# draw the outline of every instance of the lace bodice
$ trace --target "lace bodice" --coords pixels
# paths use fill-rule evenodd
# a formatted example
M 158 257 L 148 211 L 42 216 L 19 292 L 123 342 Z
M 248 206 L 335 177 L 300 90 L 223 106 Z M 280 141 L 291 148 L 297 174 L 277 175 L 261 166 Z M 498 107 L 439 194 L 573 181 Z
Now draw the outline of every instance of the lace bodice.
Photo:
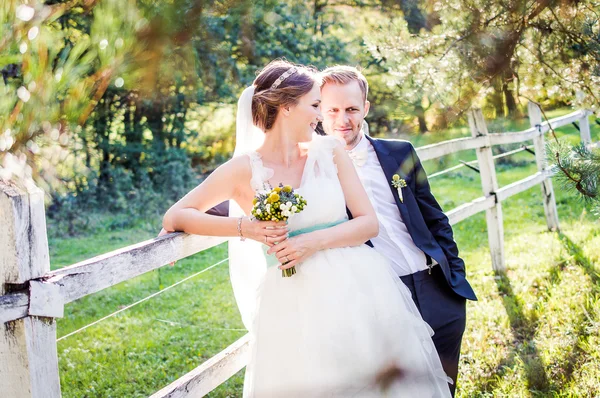
M 322 224 L 334 223 L 347 218 L 345 199 L 337 174 L 337 169 L 333 157 L 333 148 L 339 144 L 336 138 L 324 136 L 315 135 L 310 144 L 300 186 L 295 191 L 306 199 L 307 205 L 302 212 L 294 215 L 289 220 L 289 226 L 292 231 Z M 260 155 L 257 151 L 248 153 L 251 162 L 252 172 L 251 187 L 257 192 L 262 192 L 270 189 L 269 179 L 273 177 L 275 171 L 264 166 Z M 272 180 L 273 186 L 279 183 Z

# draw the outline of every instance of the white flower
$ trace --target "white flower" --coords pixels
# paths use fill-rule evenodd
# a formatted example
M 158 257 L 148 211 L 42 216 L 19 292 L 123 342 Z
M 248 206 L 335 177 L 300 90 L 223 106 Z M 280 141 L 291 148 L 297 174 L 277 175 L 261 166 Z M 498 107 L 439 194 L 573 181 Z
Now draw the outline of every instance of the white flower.
M 267 212 L 270 214 L 271 214 L 271 204 L 267 204 L 266 207 Z
M 34 8 L 31 7 L 26 5 L 19 5 L 16 9 L 16 14 L 17 18 L 21 20 L 26 22 L 31 20 L 34 16 L 35 12 Z
M 39 33 L 39 29 L 37 26 L 33 26 L 28 32 L 28 38 L 31 42 L 32 41 L 37 37 Z
M 262 213 L 261 209 L 260 208 L 256 210 L 256 213 L 259 215 L 263 214 Z
M 297 206 L 292 206 L 292 212 L 296 213 L 298 210 Z
M 286 203 L 287 208 L 291 208 L 293 204 L 289 201 L 287 202 Z
M 284 210 L 283 212 L 282 210 L 282 215 L 286 217 L 290 217 L 291 215 L 291 214 L 289 210 Z
M 403 202 L 403 198 L 402 187 L 398 187 L 397 189 L 400 201 L 401 202 Z
M 17 96 L 24 102 L 28 102 L 31 96 L 30 92 L 23 86 L 21 86 L 17 91 Z

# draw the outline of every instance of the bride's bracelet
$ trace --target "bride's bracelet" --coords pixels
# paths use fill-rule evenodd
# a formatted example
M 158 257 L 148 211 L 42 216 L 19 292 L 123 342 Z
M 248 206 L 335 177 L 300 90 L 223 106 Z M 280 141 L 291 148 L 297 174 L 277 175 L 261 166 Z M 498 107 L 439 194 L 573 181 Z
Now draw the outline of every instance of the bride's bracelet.
M 238 234 L 240 238 L 241 241 L 245 241 L 246 238 L 243 235 L 241 226 L 243 218 L 245 218 L 242 216 L 240 217 L 239 217 L 237 225 Z

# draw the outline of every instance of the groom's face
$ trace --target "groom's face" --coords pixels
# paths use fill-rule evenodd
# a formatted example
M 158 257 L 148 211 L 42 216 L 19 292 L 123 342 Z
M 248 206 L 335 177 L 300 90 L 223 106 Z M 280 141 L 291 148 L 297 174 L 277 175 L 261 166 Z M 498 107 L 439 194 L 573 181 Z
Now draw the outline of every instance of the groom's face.
M 364 99 L 363 94 L 357 81 L 352 81 L 351 83 L 345 84 L 341 84 L 325 83 L 321 89 L 321 96 L 322 98 L 321 107 L 323 114 L 323 128 L 326 134 L 335 136 L 342 139 L 346 144 L 346 149 L 352 149 L 360 140 L 362 136 L 362 123 L 369 109 L 369 102 Z

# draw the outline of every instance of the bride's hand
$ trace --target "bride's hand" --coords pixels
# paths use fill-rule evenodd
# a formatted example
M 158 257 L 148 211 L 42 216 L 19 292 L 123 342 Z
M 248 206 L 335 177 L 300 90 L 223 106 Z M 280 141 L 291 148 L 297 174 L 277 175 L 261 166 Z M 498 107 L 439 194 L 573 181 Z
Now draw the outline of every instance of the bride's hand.
M 288 269 L 302 262 L 320 249 L 318 242 L 310 238 L 310 234 L 304 234 L 286 240 L 275 245 L 268 250 L 267 254 L 275 254 L 278 260 L 281 264 L 278 269 Z
M 273 221 L 267 221 L 251 220 L 250 218 L 244 217 L 241 224 L 241 229 L 243 237 L 254 240 L 271 247 L 277 242 L 281 242 L 287 239 L 287 235 L 289 231 L 286 222 L 282 221 L 277 222 Z

